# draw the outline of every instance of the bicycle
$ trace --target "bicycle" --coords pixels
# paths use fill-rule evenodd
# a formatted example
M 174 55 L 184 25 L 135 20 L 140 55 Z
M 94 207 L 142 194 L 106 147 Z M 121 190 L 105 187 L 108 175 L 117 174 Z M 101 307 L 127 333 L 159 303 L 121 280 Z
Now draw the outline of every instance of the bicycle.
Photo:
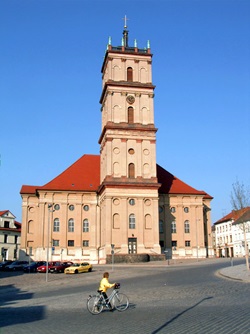
M 121 312 L 126 310 L 129 306 L 129 302 L 128 297 L 124 294 L 119 292 L 120 287 L 120 283 L 116 283 L 112 292 L 106 301 L 103 295 L 102 296 L 102 291 L 98 290 L 98 295 L 91 295 L 88 297 L 87 304 L 87 308 L 90 313 L 94 315 L 100 314 L 103 310 L 105 308 L 111 309 L 110 308 L 109 304 L 113 305 L 113 307 L 117 310 Z

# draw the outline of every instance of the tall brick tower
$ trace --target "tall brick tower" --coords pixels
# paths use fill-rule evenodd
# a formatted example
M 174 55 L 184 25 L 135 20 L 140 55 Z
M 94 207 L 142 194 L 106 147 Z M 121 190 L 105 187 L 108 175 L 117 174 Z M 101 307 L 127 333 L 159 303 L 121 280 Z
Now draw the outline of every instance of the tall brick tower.
M 99 192 L 100 222 L 100 258 L 105 258 L 114 248 L 115 253 L 126 254 L 160 254 L 159 242 L 158 193 L 159 185 L 156 174 L 156 129 L 154 123 L 154 86 L 152 82 L 152 56 L 148 40 L 146 48 L 142 49 L 138 48 L 136 39 L 132 48 L 128 43 L 128 31 L 125 20 L 122 41 L 122 45 L 117 47 L 112 46 L 110 37 L 102 67 L 102 94 L 100 99 L 102 116 L 102 128 L 99 141 L 101 158 L 101 176 Z

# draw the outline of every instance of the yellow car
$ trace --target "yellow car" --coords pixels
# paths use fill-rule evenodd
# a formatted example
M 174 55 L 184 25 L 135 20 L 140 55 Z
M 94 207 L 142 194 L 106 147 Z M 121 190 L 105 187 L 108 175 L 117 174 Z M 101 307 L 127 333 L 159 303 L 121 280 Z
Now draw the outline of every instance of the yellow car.
M 92 270 L 92 265 L 89 263 L 86 262 L 82 263 L 75 263 L 71 266 L 65 269 L 64 272 L 66 274 L 76 274 L 84 272 L 91 272 Z

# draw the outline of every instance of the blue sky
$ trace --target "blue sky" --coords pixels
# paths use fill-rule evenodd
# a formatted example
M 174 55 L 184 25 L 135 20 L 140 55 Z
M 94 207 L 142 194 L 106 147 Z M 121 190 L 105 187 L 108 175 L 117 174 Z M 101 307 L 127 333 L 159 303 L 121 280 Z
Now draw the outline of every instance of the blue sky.
M 230 194 L 236 178 L 246 186 L 250 185 L 250 33 L 250 0 L 122 0 L 111 1 L 83 0 L 1 0 L 0 5 L 0 108 L 1 116 L 0 149 L 1 158 L 0 173 L 0 210 L 10 210 L 21 221 L 21 198 L 19 193 L 22 185 L 43 185 L 59 174 L 84 154 L 99 154 L 98 141 L 101 129 L 100 97 L 101 93 L 101 68 L 108 37 L 112 36 L 112 46 L 120 45 L 124 22 L 122 18 L 127 14 L 130 46 L 136 38 L 140 48 L 146 47 L 149 39 L 153 56 L 153 82 L 156 86 L 155 93 L 155 124 L 157 128 L 157 162 L 167 170 L 196 189 L 205 191 L 214 197 L 212 204 L 212 223 L 231 211 Z

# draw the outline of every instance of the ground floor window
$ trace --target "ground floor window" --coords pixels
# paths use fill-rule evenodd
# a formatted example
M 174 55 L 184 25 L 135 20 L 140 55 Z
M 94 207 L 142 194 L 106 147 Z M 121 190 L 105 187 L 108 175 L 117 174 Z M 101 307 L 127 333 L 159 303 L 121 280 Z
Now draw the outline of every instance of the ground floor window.
M 175 248 L 177 247 L 177 241 L 172 241 L 172 247 Z
M 83 240 L 83 247 L 89 247 L 89 240 Z
M 59 246 L 59 240 L 55 240 L 53 239 L 52 245 L 55 246 Z
M 68 240 L 68 247 L 73 247 L 74 245 L 74 240 Z

